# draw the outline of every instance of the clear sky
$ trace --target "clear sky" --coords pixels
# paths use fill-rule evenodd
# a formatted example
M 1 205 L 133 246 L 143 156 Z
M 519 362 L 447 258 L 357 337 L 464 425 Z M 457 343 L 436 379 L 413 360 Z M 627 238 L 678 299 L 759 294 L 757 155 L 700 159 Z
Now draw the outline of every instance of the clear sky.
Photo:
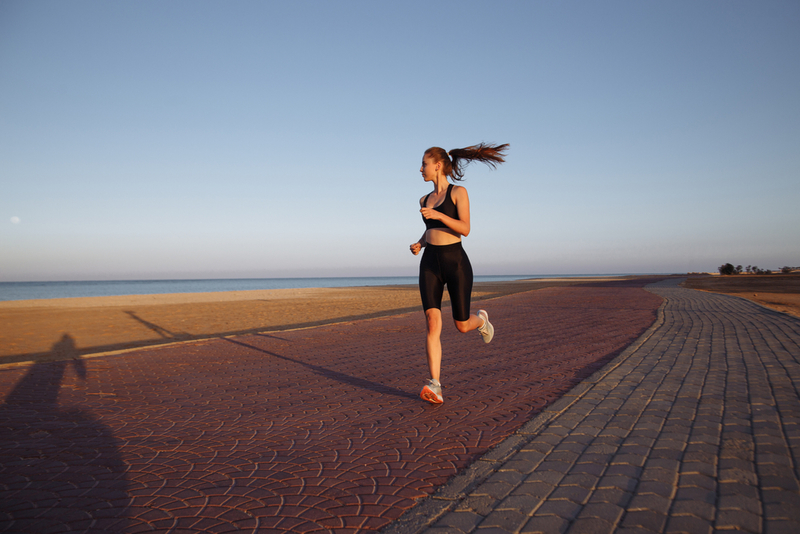
M 472 232 L 464 242 L 477 274 L 553 274 L 705 271 L 727 262 L 770 268 L 800 264 L 800 3 L 793 1 L 408 1 L 49 1 L 3 0 L 0 4 L 0 281 L 35 280 L 414 275 L 420 262 L 407 249 L 424 231 L 417 201 L 430 190 L 418 172 L 423 151 L 432 145 L 450 149 L 482 142 L 511 143 L 507 163 L 493 171 L 477 163 L 467 168 L 466 181 L 472 207 Z

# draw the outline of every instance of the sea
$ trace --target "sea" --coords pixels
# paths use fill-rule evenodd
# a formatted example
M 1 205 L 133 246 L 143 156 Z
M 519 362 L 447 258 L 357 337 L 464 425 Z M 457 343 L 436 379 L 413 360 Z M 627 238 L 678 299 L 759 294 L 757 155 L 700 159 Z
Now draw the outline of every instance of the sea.
M 18 282 L 0 282 L 0 301 L 134 295 L 219 292 L 231 291 L 300 288 L 324 288 L 395 285 L 415 285 L 419 282 L 417 276 L 402 276 L 398 277 L 341 277 L 293 278 L 209 279 L 167 280 L 74 281 Z M 475 276 L 474 282 L 507 281 L 536 278 L 615 276 L 625 276 L 620 275 L 495 275 Z

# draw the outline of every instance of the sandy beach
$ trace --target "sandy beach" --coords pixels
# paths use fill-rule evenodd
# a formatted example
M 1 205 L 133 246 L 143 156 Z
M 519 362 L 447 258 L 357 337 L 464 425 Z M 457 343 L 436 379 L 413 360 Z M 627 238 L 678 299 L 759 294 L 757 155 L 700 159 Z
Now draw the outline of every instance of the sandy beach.
M 81 355 L 100 354 L 137 347 L 267 331 L 291 330 L 338 322 L 417 311 L 421 311 L 418 289 L 415 285 L 398 286 L 288 289 L 202 293 L 146 295 L 15 301 L 0 302 L 0 365 L 31 361 L 46 361 Z M 473 302 L 541 288 L 592 282 L 600 279 L 541 279 L 507 282 L 487 282 L 475 284 Z
M 415 285 L 373 287 L 315 288 L 78 298 L 0 302 L 0 365 L 104 354 L 139 347 L 259 332 L 300 329 L 327 324 L 417 311 L 421 312 L 418 289 Z M 691 277 L 685 282 L 686 287 L 741 296 L 777 310 L 800 316 L 800 275 L 771 275 L 773 276 Z M 483 300 L 549 287 L 597 282 L 608 278 L 563 278 L 477 283 L 473 291 L 474 309 Z

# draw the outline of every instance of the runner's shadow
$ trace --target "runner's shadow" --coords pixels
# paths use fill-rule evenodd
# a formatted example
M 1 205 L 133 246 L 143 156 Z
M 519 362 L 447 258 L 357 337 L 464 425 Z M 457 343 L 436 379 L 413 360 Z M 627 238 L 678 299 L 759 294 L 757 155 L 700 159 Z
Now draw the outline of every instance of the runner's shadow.
M 52 355 L 63 359 L 51 362 L 40 362 L 31 366 L 0 406 L 0 448 L 3 452 L 0 462 L 0 488 L 3 496 L 0 517 L 0 531 L 48 532 L 53 531 L 84 531 L 89 530 L 123 532 L 129 525 L 126 513 L 130 498 L 127 492 L 126 467 L 121 457 L 119 446 L 110 429 L 86 411 L 72 408 L 60 409 L 59 399 L 65 374 L 72 370 L 80 383 L 87 380 L 86 366 L 80 358 L 72 337 L 65 333 L 52 347 Z
M 252 349 L 277 358 L 292 362 L 308 368 L 314 372 L 326 378 L 357 387 L 369 390 L 378 393 L 417 400 L 417 396 L 410 393 L 393 387 L 343 373 L 327 368 L 305 362 L 269 351 L 259 347 L 229 338 L 224 338 L 224 340 L 247 348 Z M 262 337 L 272 337 L 267 335 L 255 334 Z

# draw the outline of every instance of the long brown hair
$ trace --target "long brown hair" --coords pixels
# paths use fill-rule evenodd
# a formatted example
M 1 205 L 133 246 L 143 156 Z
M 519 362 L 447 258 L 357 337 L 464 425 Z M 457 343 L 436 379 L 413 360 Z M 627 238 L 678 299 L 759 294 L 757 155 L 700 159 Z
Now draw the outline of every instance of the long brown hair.
M 424 156 L 428 156 L 436 162 L 442 162 L 444 175 L 451 177 L 455 181 L 459 181 L 463 179 L 464 168 L 472 161 L 478 161 L 486 164 L 493 168 L 505 161 L 505 152 L 510 144 L 495 145 L 480 143 L 480 144 L 458 149 L 453 149 L 448 152 L 439 147 L 431 147 L 425 151 Z

